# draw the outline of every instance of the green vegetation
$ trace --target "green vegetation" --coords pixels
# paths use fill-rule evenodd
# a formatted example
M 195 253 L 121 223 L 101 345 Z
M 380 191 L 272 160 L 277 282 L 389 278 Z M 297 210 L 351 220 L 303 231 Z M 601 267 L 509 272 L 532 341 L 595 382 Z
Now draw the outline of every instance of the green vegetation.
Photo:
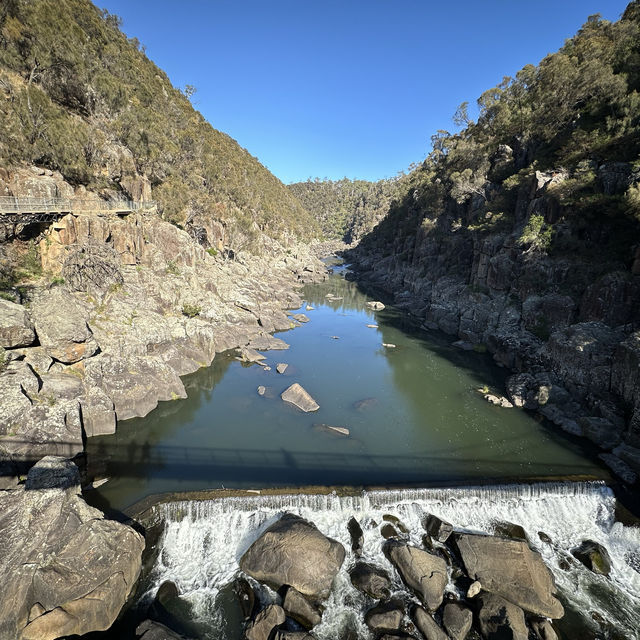
M 119 18 L 93 6 L 88 0 L 4 0 L 0 5 L 0 167 L 33 164 L 60 171 L 68 181 L 99 191 L 119 192 L 128 197 L 126 185 L 143 177 L 149 181 L 163 218 L 186 228 L 195 216 L 212 216 L 224 222 L 235 242 L 247 248 L 261 232 L 276 238 L 294 235 L 307 238 L 318 231 L 316 224 L 287 188 L 255 159 L 228 136 L 212 128 L 190 104 L 193 87 L 185 87 L 184 92 L 173 87 L 165 73 L 147 59 L 137 39 L 128 39 L 119 29 Z
M 621 20 L 613 24 L 594 15 L 558 52 L 547 56 L 538 66 L 528 65 L 479 97 L 477 122 L 470 119 L 466 102 L 459 106 L 453 122 L 463 128 L 455 134 L 440 130 L 432 138 L 432 151 L 423 163 L 402 180 L 402 194 L 389 207 L 389 213 L 362 242 L 363 250 L 374 249 L 409 259 L 413 246 L 408 237 L 415 235 L 424 242 L 432 238 L 451 243 L 453 237 L 468 237 L 468 243 L 486 233 L 511 233 L 528 252 L 564 255 L 575 253 L 589 260 L 597 255 L 602 265 L 632 261 L 632 247 L 640 241 L 640 19 L 640 0 L 631 1 Z M 448 268 L 456 267 L 456 260 L 448 256 Z
M 182 306 L 182 314 L 189 318 L 193 318 L 199 316 L 203 309 L 198 305 L 186 303 Z
M 324 235 L 328 239 L 338 239 L 350 243 L 358 240 L 372 229 L 387 212 L 392 201 L 402 193 L 402 177 L 374 182 L 359 180 L 350 180 L 346 178 L 337 181 L 314 179 L 288 185 L 289 189 L 320 224 Z
M 209 248 L 205 250 L 209 255 L 213 257 L 217 256 L 218 252 L 216 248 L 212 247 Z

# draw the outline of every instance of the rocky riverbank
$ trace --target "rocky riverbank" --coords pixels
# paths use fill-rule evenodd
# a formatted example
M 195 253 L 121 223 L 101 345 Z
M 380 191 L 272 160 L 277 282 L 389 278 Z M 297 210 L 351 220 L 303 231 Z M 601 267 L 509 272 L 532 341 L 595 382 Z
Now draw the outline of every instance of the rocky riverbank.
M 161 219 L 155 210 L 125 215 L 86 213 L 70 214 L 49 223 L 34 223 L 13 231 L 18 234 L 1 246 L 6 259 L 19 250 L 25 236 L 31 236 L 30 245 L 36 246 L 41 275 L 22 286 L 11 288 L 0 300 L 0 344 L 3 360 L 0 383 L 3 400 L 0 410 L 0 456 L 3 487 L 14 486 L 31 464 L 48 454 L 70 457 L 82 452 L 85 438 L 115 432 L 116 421 L 148 414 L 161 401 L 172 401 L 186 396 L 180 377 L 210 364 L 215 354 L 235 347 L 256 346 L 269 349 L 270 333 L 296 326 L 285 310 L 302 304 L 296 290 L 302 283 L 325 279 L 325 269 L 308 246 L 298 246 L 292 241 L 288 247 L 266 236 L 260 236 L 260 257 L 247 253 L 234 254 L 226 249 L 224 227 L 211 221 L 206 228 L 183 230 Z M 66 186 L 60 177 L 43 174 L 36 183 L 58 193 Z
M 457 337 L 460 348 L 490 351 L 498 364 L 515 373 L 508 381 L 505 392 L 513 406 L 535 410 L 569 433 L 586 437 L 602 449 L 601 458 L 629 485 L 636 483 L 640 470 L 640 334 L 638 330 L 640 295 L 640 252 L 632 256 L 607 254 L 598 259 L 586 255 L 572 220 L 558 222 L 557 239 L 571 249 L 548 254 L 524 239 L 528 229 L 536 220 L 557 221 L 559 216 L 556 192 L 573 179 L 568 171 L 537 172 L 521 181 L 508 224 L 472 223 L 483 216 L 486 200 L 479 196 L 460 202 L 447 198 L 437 219 L 414 203 L 420 196 L 418 188 L 407 196 L 404 208 L 389 216 L 362 244 L 346 253 L 354 271 L 354 278 L 368 287 L 384 291 L 394 303 L 419 318 L 425 329 L 437 329 Z M 603 193 L 613 196 L 622 192 L 635 179 L 629 164 L 608 162 L 596 170 Z M 486 183 L 486 190 L 496 202 L 506 191 L 503 185 Z M 599 234 L 605 244 L 613 233 L 604 223 L 592 229 L 593 239 Z M 493 162 L 516 162 L 513 151 L 505 145 Z

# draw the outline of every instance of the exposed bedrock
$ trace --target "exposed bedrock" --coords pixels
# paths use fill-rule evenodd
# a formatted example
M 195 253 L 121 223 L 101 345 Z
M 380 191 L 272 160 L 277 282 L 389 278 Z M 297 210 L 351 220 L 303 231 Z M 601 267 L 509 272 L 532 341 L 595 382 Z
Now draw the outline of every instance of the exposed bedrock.
M 78 470 L 73 463 L 62 458 L 46 457 L 31 468 L 25 484 L 13 490 L 0 492 L 0 571 L 3 583 L 0 605 L 0 637 L 9 639 L 46 640 L 110 628 L 133 589 L 141 569 L 141 559 L 144 542 L 142 536 L 128 526 L 105 519 L 100 511 L 88 506 L 80 495 Z

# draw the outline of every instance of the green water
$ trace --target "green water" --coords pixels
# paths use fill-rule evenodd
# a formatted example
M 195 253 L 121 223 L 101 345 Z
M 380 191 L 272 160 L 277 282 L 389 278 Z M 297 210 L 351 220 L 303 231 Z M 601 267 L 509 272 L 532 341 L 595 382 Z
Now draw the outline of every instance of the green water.
M 503 394 L 505 372 L 494 365 L 489 355 L 463 351 L 451 346 L 452 337 L 417 330 L 405 314 L 389 307 L 376 313 L 365 308 L 366 296 L 352 283 L 335 273 L 326 284 L 307 286 L 302 309 L 311 321 L 294 330 L 277 334 L 292 346 L 289 350 L 265 352 L 270 371 L 238 362 L 232 353 L 218 355 L 211 366 L 184 378 L 189 399 L 163 403 L 147 417 L 118 423 L 117 434 L 89 439 L 87 449 L 89 471 L 111 479 L 93 493 L 92 503 L 121 510 L 151 494 L 198 489 L 275 487 L 311 485 L 360 485 L 375 486 L 468 483 L 505 478 L 520 479 L 587 474 L 606 479 L 607 473 L 591 459 L 577 442 L 520 410 L 500 408 L 487 403 L 475 389 L 485 386 Z M 280 393 L 295 381 L 301 384 L 321 406 L 317 412 L 306 414 L 280 400 Z M 320 423 L 349 428 L 348 439 L 315 428 Z M 290 365 L 283 376 L 274 369 L 279 361 Z M 344 299 L 332 303 L 324 297 L 330 292 Z M 259 384 L 268 388 L 264 398 L 257 394 Z M 396 344 L 395 348 L 382 347 L 382 343 Z M 315 310 L 304 310 L 309 303 Z

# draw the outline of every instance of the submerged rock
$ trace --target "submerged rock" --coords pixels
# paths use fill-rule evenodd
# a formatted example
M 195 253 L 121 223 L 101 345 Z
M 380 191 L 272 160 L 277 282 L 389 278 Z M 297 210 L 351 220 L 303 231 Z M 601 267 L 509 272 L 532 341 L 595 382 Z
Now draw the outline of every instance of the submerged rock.
M 110 628 L 133 589 L 140 572 L 144 539 L 129 526 L 105 519 L 101 512 L 87 505 L 80 495 L 77 471 L 72 463 L 59 458 L 46 458 L 32 468 L 24 487 L 0 493 L 0 568 L 2 597 L 0 603 L 0 637 L 30 640 L 46 640 Z
M 345 437 L 350 437 L 350 431 L 348 428 L 339 426 L 333 426 L 322 423 L 315 423 L 313 426 L 314 430 L 327 432 L 333 435 Z
M 312 412 L 319 409 L 319 405 L 305 389 L 299 383 L 294 383 L 284 391 L 281 395 L 282 400 L 291 404 L 292 404 L 304 412 Z
M 531 550 L 526 542 L 484 535 L 455 534 L 455 542 L 467 572 L 470 578 L 481 582 L 484 590 L 502 597 L 531 613 L 551 618 L 560 618 L 565 613 L 562 605 L 555 596 L 555 584 L 551 573 L 538 553 Z
M 325 536 L 311 523 L 295 515 L 288 513 L 268 528 L 250 547 L 240 560 L 240 569 L 250 576 L 277 589 L 284 585 L 291 585 L 304 595 L 316 600 L 321 600 L 328 596 L 334 578 L 345 559 L 345 550 L 340 543 Z

